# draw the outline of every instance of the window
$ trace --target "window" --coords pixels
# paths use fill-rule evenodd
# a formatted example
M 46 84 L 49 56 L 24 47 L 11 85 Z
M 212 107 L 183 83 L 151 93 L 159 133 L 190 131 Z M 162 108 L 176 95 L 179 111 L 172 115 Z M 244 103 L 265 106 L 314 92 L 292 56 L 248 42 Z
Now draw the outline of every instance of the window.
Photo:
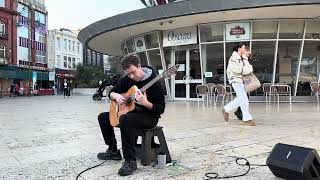
M 307 22 L 307 26 L 306 30 L 305 39 L 320 39 L 320 20 L 318 19 L 316 20 L 308 20 Z
M 278 21 L 253 21 L 252 26 L 252 39 L 276 39 L 277 37 Z
M 5 0 L 0 0 L 0 7 L 5 7 Z
M 61 49 L 61 42 L 60 37 L 57 37 L 57 45 L 58 49 Z
M 64 67 L 67 68 L 67 56 L 64 56 Z
M 67 39 L 64 39 L 64 50 L 67 50 Z
M 68 68 L 71 68 L 71 57 L 68 57 Z
M 77 52 L 80 53 L 80 43 L 77 43 Z
M 219 41 L 223 41 L 224 28 L 223 24 L 212 24 L 208 25 L 204 25 L 200 26 L 200 36 L 201 42 L 208 42 Z
M 2 44 L 0 44 L 0 58 L 5 58 L 5 46 Z
M 72 58 L 72 68 L 75 68 L 76 64 L 75 63 L 75 58 Z
M 149 34 L 145 36 L 146 46 L 147 49 L 154 48 L 158 48 L 159 46 L 158 40 L 157 33 L 152 33 L 154 34 Z
M 68 50 L 71 51 L 71 40 L 68 40 Z
M 213 44 L 201 45 L 202 50 L 203 64 L 204 72 L 208 72 L 212 73 L 212 77 L 205 77 L 206 84 L 207 83 L 225 84 L 224 83 L 224 52 L 223 50 L 224 48 L 222 43 L 217 43 Z M 230 53 L 228 53 L 227 56 L 230 56 Z
M 297 92 L 297 96 L 310 96 L 311 92 L 310 83 L 313 82 L 319 82 L 318 78 L 320 74 L 320 41 L 305 41 L 303 51 L 301 62 L 298 84 Z
M 56 65 L 59 69 L 60 66 L 61 56 L 59 55 L 57 55 L 56 64 Z
M 0 23 L 0 36 L 5 34 L 5 25 L 1 20 Z
M 72 44 L 72 51 L 75 52 L 75 41 L 73 41 Z
M 279 39 L 302 39 L 303 35 L 304 25 L 304 20 L 281 20 L 280 23 Z

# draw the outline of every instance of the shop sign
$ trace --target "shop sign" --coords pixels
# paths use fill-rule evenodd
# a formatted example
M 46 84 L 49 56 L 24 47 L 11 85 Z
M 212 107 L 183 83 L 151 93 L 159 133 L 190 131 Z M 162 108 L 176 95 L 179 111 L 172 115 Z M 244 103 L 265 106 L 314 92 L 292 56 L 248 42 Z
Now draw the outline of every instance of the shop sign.
M 195 25 L 194 27 L 190 27 L 177 29 L 172 30 L 164 31 L 163 36 L 163 47 L 177 46 L 181 45 L 196 44 L 197 42 L 197 28 Z
M 250 38 L 250 24 L 247 22 L 243 22 L 245 23 L 234 23 L 226 24 L 226 41 L 232 41 L 245 40 L 249 40 Z
M 146 50 L 145 39 L 144 41 L 144 36 L 142 36 L 134 38 L 135 48 L 136 46 L 136 51 L 142 51 Z

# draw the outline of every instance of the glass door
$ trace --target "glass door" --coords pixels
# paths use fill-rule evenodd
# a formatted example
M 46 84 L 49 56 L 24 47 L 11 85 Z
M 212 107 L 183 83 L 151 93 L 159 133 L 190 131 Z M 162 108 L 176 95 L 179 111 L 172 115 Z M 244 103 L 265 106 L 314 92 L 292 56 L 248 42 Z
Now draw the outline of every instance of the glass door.
M 196 86 L 203 83 L 202 82 L 201 70 L 200 61 L 200 56 L 199 49 L 195 49 L 187 48 L 189 49 L 179 50 L 175 50 L 174 53 L 174 65 L 178 64 L 180 65 L 175 77 L 174 82 L 173 90 L 174 94 L 174 99 L 177 100 L 192 100 L 197 98 L 196 93 Z

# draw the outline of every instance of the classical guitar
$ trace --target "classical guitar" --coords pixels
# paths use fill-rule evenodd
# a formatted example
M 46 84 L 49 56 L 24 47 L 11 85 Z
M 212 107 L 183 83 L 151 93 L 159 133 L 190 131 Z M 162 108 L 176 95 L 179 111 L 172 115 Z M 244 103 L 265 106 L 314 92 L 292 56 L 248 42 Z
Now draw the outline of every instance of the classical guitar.
M 126 99 L 124 103 L 122 104 L 117 103 L 115 100 L 111 100 L 110 104 L 109 115 L 109 119 L 112 126 L 116 126 L 119 124 L 119 120 L 120 116 L 125 114 L 135 109 L 135 94 L 136 92 L 139 88 L 137 86 L 133 86 L 125 93 L 120 94 Z M 143 93 L 150 87 L 159 80 L 163 78 L 171 76 L 172 74 L 176 72 L 179 66 L 180 65 L 176 65 L 169 68 L 168 69 L 157 76 L 141 88 L 140 91 Z

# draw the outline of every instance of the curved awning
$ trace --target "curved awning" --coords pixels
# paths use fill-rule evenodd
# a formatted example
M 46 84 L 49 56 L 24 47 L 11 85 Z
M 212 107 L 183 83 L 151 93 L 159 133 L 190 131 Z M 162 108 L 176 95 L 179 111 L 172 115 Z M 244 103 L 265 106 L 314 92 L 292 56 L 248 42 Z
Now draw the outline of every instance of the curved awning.
M 271 1 L 225 0 L 187 0 L 185 1 L 147 8 L 137 10 L 121 14 L 101 20 L 92 24 L 81 30 L 78 36 L 79 41 L 83 43 L 87 47 L 98 52 L 118 56 L 122 55 L 121 48 L 121 42 L 131 37 L 148 32 L 160 30 L 176 29 L 176 28 L 192 26 L 204 23 L 253 19 L 295 18 L 316 18 L 320 16 L 320 0 L 275 0 Z

